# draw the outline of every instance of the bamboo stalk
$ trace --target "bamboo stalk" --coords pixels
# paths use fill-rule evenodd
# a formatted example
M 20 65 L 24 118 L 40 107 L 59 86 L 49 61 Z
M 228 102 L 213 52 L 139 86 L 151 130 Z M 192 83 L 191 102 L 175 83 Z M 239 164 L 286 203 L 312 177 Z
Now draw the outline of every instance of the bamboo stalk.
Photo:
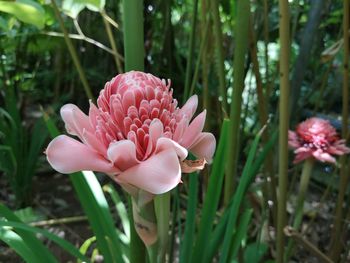
M 116 66 L 118 73 L 122 73 L 123 71 L 121 62 L 119 58 L 120 55 L 119 54 L 116 43 L 114 39 L 113 33 L 111 29 L 111 26 L 106 17 L 104 9 L 103 11 L 102 9 L 101 14 L 105 27 L 108 37 L 108 38 L 114 54 L 114 58 L 116 65 Z
M 191 32 L 189 44 L 189 50 L 188 55 L 186 68 L 185 85 L 183 97 L 183 104 L 187 100 L 190 88 L 191 82 L 191 77 L 192 67 L 194 52 L 195 41 L 196 31 L 198 4 L 198 0 L 194 0 L 194 4 L 193 8 L 192 19 Z
M 250 53 L 253 66 L 253 71 L 255 76 L 256 82 L 256 86 L 258 101 L 257 105 L 258 107 L 258 111 L 259 119 L 261 127 L 267 124 L 268 120 L 267 104 L 266 100 L 266 96 L 264 96 L 262 78 L 259 69 L 260 69 L 257 54 L 257 49 L 255 33 L 254 32 L 253 21 L 251 21 L 250 26 L 250 43 L 251 41 L 250 49 Z M 264 198 L 266 203 L 266 207 L 269 207 L 268 202 L 270 199 L 273 203 L 272 210 L 273 222 L 276 222 L 277 218 L 277 213 L 276 206 L 277 202 L 276 187 L 276 182 L 275 177 L 273 171 L 273 155 L 269 152 L 266 158 L 264 165 L 265 180 L 264 187 Z M 269 138 L 269 133 L 267 129 L 262 135 L 262 141 L 265 145 L 267 143 Z
M 343 247 L 341 246 L 342 240 L 341 231 L 343 223 L 343 204 L 349 179 L 348 171 L 347 158 L 346 154 L 340 157 L 340 176 L 339 191 L 337 201 L 335 214 L 334 219 L 334 231 L 332 231 L 331 245 L 330 250 L 330 256 L 334 261 L 338 261 L 341 252 Z M 343 34 L 344 44 L 343 69 L 342 106 L 342 137 L 346 140 L 348 137 L 349 100 L 349 73 L 348 69 L 349 61 L 349 29 L 350 7 L 349 0 L 343 0 Z
M 51 0 L 52 6 L 59 23 L 61 29 L 63 33 L 66 44 L 78 73 L 85 92 L 87 96 L 90 100 L 94 99 L 91 89 L 86 78 L 85 73 L 82 67 L 78 56 L 67 31 L 64 24 L 63 19 L 58 8 L 55 0 Z
M 233 90 L 230 112 L 230 125 L 229 148 L 229 155 L 231 159 L 227 166 L 227 171 L 225 177 L 224 202 L 227 205 L 234 191 L 236 182 L 237 172 L 239 137 L 239 132 L 242 101 L 242 93 L 244 89 L 245 71 L 245 60 L 247 51 L 248 43 L 249 20 L 250 12 L 250 1 L 238 0 L 237 3 L 237 12 L 235 28 L 235 49 L 234 53 Z
M 283 231 L 286 224 L 286 200 L 288 177 L 288 139 L 289 117 L 289 78 L 290 34 L 290 25 L 288 0 L 279 0 L 279 13 L 280 17 L 279 22 L 280 50 L 280 88 L 279 111 L 279 175 L 278 198 L 277 229 L 277 262 L 280 263 L 284 262 L 284 257 L 285 239 Z
M 224 64 L 223 47 L 222 45 L 223 41 L 222 32 L 220 19 L 219 8 L 219 4 L 218 0 L 211 0 L 211 6 L 213 21 L 213 28 L 215 40 L 216 59 L 217 75 L 218 73 L 219 83 L 219 89 L 220 95 L 222 99 L 221 103 L 224 112 L 227 112 L 227 98 L 226 94 L 227 94 L 226 88 L 225 71 Z

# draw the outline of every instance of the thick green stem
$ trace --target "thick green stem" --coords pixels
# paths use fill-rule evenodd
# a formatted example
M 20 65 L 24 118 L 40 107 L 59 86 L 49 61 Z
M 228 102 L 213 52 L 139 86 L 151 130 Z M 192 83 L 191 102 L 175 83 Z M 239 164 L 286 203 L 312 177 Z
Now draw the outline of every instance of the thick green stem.
M 304 205 L 305 197 L 308 187 L 313 168 L 314 160 L 313 158 L 308 158 L 304 163 L 300 180 L 299 189 L 299 193 L 297 199 L 293 227 L 297 232 L 301 224 L 304 212 Z M 287 263 L 289 258 L 294 247 L 294 244 L 295 243 L 290 240 L 288 243 L 288 247 L 286 253 L 286 259 Z
M 229 155 L 231 159 L 228 163 L 225 180 L 224 200 L 225 204 L 228 204 L 231 198 L 235 188 L 235 183 L 237 171 L 239 140 L 241 108 L 242 100 L 242 93 L 244 88 L 245 70 L 245 60 L 247 51 L 248 43 L 249 20 L 250 12 L 250 2 L 245 0 L 238 0 L 237 3 L 237 11 L 235 30 L 235 49 L 234 53 L 233 90 L 230 114 L 230 122 Z
M 342 248 L 342 242 L 341 233 L 343 218 L 343 204 L 349 179 L 348 171 L 347 158 L 346 156 L 342 156 L 340 160 L 341 167 L 340 168 L 340 182 L 335 214 L 334 219 L 334 231 L 332 231 L 333 234 L 331 239 L 330 256 L 335 262 L 339 259 Z M 349 106 L 349 72 L 348 68 L 349 62 L 349 29 L 350 7 L 349 0 L 344 0 L 343 3 L 343 35 L 344 45 L 343 68 L 343 74 L 342 115 L 342 137 L 346 140 L 348 137 L 348 128 Z
M 108 37 L 110 44 L 114 54 L 114 58 L 116 65 L 116 66 L 118 73 L 122 73 L 123 71 L 122 65 L 119 56 L 119 54 L 116 43 L 114 39 L 113 33 L 111 29 L 111 26 L 106 17 L 104 9 L 102 12 L 101 10 L 101 16 L 102 16 L 105 27 Z
M 191 32 L 190 39 L 188 56 L 187 61 L 186 70 L 185 83 L 185 87 L 183 97 L 183 103 L 186 101 L 189 95 L 189 91 L 191 83 L 191 79 L 192 64 L 194 53 L 195 39 L 196 31 L 198 3 L 198 0 L 194 0 L 194 2 L 192 18 Z
M 279 24 L 280 48 L 280 88 L 279 111 L 279 184 L 278 191 L 277 234 L 277 262 L 280 263 L 284 262 L 284 257 L 285 239 L 283 230 L 286 224 L 286 204 L 287 194 L 288 172 L 288 139 L 289 117 L 289 80 L 290 34 L 290 24 L 288 0 L 279 0 L 279 13 L 280 17 Z
M 157 259 L 157 263 L 161 263 L 165 262 L 168 247 L 169 237 L 169 233 L 170 211 L 170 204 L 171 194 L 172 193 L 168 192 L 167 193 L 160 195 L 156 196 L 154 201 L 155 205 L 155 209 L 157 222 L 158 238 L 157 244 L 158 248 L 157 255 L 158 253 Z
M 63 33 L 66 44 L 71 56 L 73 60 L 73 62 L 78 72 L 81 82 L 83 85 L 86 94 L 89 99 L 92 100 L 94 99 L 93 96 L 91 89 L 89 85 L 77 54 L 75 49 L 72 43 L 68 33 L 65 27 L 62 17 L 58 8 L 55 0 L 51 0 L 52 6 L 59 23 L 61 29 Z
M 144 42 L 143 19 L 143 0 L 123 0 L 123 27 L 124 37 L 125 67 L 125 71 L 136 70 L 144 71 L 144 59 L 145 55 L 144 48 Z
M 294 229 L 298 230 L 300 226 L 302 220 L 305 197 L 308 187 L 313 167 L 314 161 L 313 159 L 309 158 L 304 163 L 301 177 L 300 182 L 298 200 L 297 198 L 297 203 L 295 215 L 293 226 Z
M 123 0 L 123 21 L 124 43 L 125 71 L 137 70 L 144 71 L 144 43 L 143 20 L 143 0 Z M 130 262 L 137 263 L 142 263 L 146 262 L 146 252 L 145 247 L 143 243 L 135 231 L 134 224 L 132 223 L 130 229 L 131 236 L 130 245 Z M 129 216 L 131 221 L 133 223 L 133 216 Z
M 211 6 L 213 21 L 213 29 L 215 38 L 216 62 L 217 72 L 219 80 L 219 89 L 220 95 L 222 99 L 221 104 L 222 102 L 222 107 L 225 113 L 227 110 L 227 98 L 226 94 L 227 94 L 226 88 L 225 73 L 224 63 L 223 48 L 222 43 L 223 45 L 221 24 L 219 10 L 219 1 L 217 0 L 211 0 Z

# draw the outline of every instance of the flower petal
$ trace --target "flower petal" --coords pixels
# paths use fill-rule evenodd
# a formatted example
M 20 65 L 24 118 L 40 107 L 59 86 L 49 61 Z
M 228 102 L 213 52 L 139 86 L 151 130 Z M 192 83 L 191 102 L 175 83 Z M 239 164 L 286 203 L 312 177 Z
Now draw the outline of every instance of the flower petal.
M 215 151 L 216 145 L 216 140 L 213 134 L 205 132 L 202 132 L 198 137 L 189 150 L 197 157 L 200 158 L 205 158 L 206 161 L 210 162 L 212 159 Z
M 51 166 L 57 171 L 66 174 L 84 170 L 88 170 L 101 172 L 108 173 L 115 173 L 119 171 L 115 168 L 114 168 L 112 164 L 105 159 L 98 153 L 82 143 L 65 135 L 60 135 L 50 142 L 46 150 L 47 159 Z
M 185 148 L 190 149 L 202 131 L 203 130 L 206 116 L 206 110 L 205 110 L 197 116 L 190 124 L 186 129 L 181 140 L 179 141 L 181 145 L 183 145 Z
M 183 114 L 187 116 L 189 120 L 191 120 L 197 108 L 198 104 L 198 96 L 196 95 L 194 95 L 190 97 L 185 104 L 180 110 L 180 114 Z
M 169 149 L 174 149 L 176 153 L 181 161 L 185 159 L 187 157 L 188 153 L 188 151 L 183 147 L 176 142 L 168 138 L 163 137 L 158 139 L 155 153 L 156 153 Z
M 325 162 L 336 163 L 336 159 L 333 157 L 328 153 L 324 152 L 321 150 L 316 150 L 318 151 L 314 151 L 312 154 L 315 158 L 323 162 Z
M 178 157 L 176 152 L 172 149 L 168 149 L 155 154 L 145 161 L 123 172 L 117 176 L 118 180 L 123 181 L 151 193 L 156 194 L 161 194 L 167 192 L 172 189 L 180 182 L 181 176 L 181 170 Z
M 76 105 L 72 104 L 66 104 L 61 108 L 60 113 L 62 118 L 65 123 L 65 125 L 66 129 L 69 134 L 78 136 L 81 140 L 82 138 L 83 128 L 89 131 L 92 130 L 89 120 L 89 117 L 82 112 Z
M 137 159 L 136 156 L 136 147 L 134 143 L 132 141 L 128 140 L 121 140 L 123 141 L 118 141 L 110 144 L 109 149 L 108 147 L 107 153 L 108 159 L 114 163 L 114 165 L 122 171 L 124 171 L 137 164 L 140 163 Z

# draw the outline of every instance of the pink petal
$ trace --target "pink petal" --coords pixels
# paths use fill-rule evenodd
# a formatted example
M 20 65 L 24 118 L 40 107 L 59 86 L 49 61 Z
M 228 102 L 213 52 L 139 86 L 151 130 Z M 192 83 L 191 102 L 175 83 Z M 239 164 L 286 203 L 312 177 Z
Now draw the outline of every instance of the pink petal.
M 185 159 L 187 157 L 188 153 L 188 151 L 183 147 L 176 142 L 168 138 L 162 137 L 164 138 L 159 138 L 157 142 L 155 154 L 168 149 L 171 149 L 175 150 L 176 153 L 181 161 Z
M 190 124 L 186 129 L 182 138 L 179 142 L 181 142 L 179 143 L 185 147 L 185 148 L 190 149 L 195 141 L 202 131 L 203 130 L 206 116 L 206 110 L 205 110 L 197 116 Z
M 301 146 L 299 141 L 298 138 L 297 134 L 294 132 L 289 130 L 288 133 L 288 143 L 291 148 L 297 148 Z
M 148 157 L 153 151 L 157 143 L 157 141 L 163 134 L 163 126 L 162 122 L 158 119 L 153 119 L 149 127 L 149 140 L 145 155 L 145 158 L 149 158 Z
M 105 159 L 98 153 L 82 143 L 65 135 L 60 135 L 50 142 L 46 150 L 47 159 L 51 166 L 57 171 L 66 174 L 84 170 L 88 170 L 101 172 L 106 173 L 115 173 L 119 171 L 109 162 Z
M 312 154 L 315 158 L 323 162 L 325 162 L 336 163 L 336 159 L 333 157 L 328 153 L 324 152 L 321 150 L 316 150 L 318 151 L 314 151 Z
M 180 114 L 183 114 L 187 116 L 189 120 L 191 120 L 197 108 L 198 104 L 198 96 L 196 95 L 194 95 L 190 97 L 185 104 L 180 110 Z
M 172 149 L 168 149 L 155 154 L 145 161 L 123 172 L 117 176 L 117 179 L 127 183 L 135 186 L 148 192 L 155 194 L 161 194 L 169 191 L 175 187 L 180 181 L 181 177 L 181 170 L 178 157 L 176 152 Z
M 296 164 L 302 161 L 307 159 L 308 158 L 312 157 L 312 155 L 311 151 L 307 151 L 309 152 L 303 152 L 296 154 L 295 158 L 293 162 L 295 164 Z
M 200 158 L 205 158 L 205 160 L 209 162 L 211 161 L 215 151 L 216 145 L 216 140 L 213 134 L 205 132 L 202 132 L 198 137 L 189 150 L 197 157 Z
M 124 171 L 137 164 L 140 163 L 137 159 L 136 156 L 136 149 L 135 145 L 132 141 L 128 140 L 121 140 L 123 141 L 118 141 L 110 144 L 110 145 L 107 152 L 108 158 L 114 165 L 122 171 Z
M 83 113 L 76 105 L 72 104 L 66 104 L 61 108 L 60 113 L 62 118 L 65 123 L 65 125 L 66 129 L 69 134 L 79 136 L 77 137 L 82 138 L 83 129 L 90 130 L 92 129 L 89 120 L 88 116 Z

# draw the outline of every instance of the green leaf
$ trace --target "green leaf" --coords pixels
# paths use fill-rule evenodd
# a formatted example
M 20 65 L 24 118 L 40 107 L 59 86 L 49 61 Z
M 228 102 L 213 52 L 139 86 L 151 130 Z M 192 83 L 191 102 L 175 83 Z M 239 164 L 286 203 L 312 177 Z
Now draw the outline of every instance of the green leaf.
M 33 233 L 37 233 L 41 234 L 54 242 L 58 245 L 62 247 L 65 251 L 79 259 L 86 262 L 91 262 L 88 258 L 80 253 L 78 249 L 73 246 L 72 244 L 61 238 L 55 235 L 44 229 L 42 229 L 35 227 L 29 226 L 22 223 L 7 221 L 0 220 L 0 227 L 12 227 L 17 230 L 18 229 L 26 231 Z M 42 259 L 45 260 L 47 259 Z
M 204 253 L 206 250 L 209 243 L 211 233 L 222 189 L 223 181 L 224 177 L 225 165 L 227 159 L 228 151 L 227 143 L 230 120 L 226 119 L 223 122 L 220 136 L 220 140 L 216 154 L 214 160 L 213 165 L 208 184 L 208 188 L 203 205 L 202 216 L 195 244 L 192 257 L 189 262 L 204 262 Z
M 21 238 L 28 247 L 35 255 L 38 263 L 54 263 L 58 262 L 49 250 L 42 243 L 35 235 L 35 233 L 32 233 L 19 229 L 16 232 Z M 0 217 L 2 217 L 9 221 L 15 222 L 22 223 L 18 217 L 9 209 L 7 207 L 0 203 Z
M 2 171 L 8 175 L 9 176 L 13 176 L 16 172 L 16 167 L 17 167 L 15 158 L 11 147 L 3 145 L 0 145 L 0 171 Z
M 36 263 L 38 259 L 35 255 L 32 250 L 29 249 L 25 242 L 18 234 L 11 230 L 3 228 L 0 228 L 0 239 L 4 242 L 11 248 L 28 263 Z
M 13 15 L 18 19 L 25 23 L 33 24 L 34 25 L 40 29 L 44 27 L 45 19 L 45 12 L 42 6 L 35 2 L 36 1 L 28 0 L 18 0 L 14 2 L 6 1 L 0 1 L 0 11 L 8 13 Z
M 105 4 L 105 0 L 64 0 L 62 3 L 62 8 L 64 13 L 73 18 L 76 19 L 81 11 L 85 8 L 87 8 L 91 11 L 95 12 L 99 12 L 104 9 Z
M 64 0 L 62 3 L 62 11 L 67 15 L 73 18 L 74 19 L 76 19 L 81 11 L 86 7 L 86 5 L 82 3 L 78 3 L 77 1 L 73 0 Z
M 248 263 L 253 262 L 260 262 L 265 253 L 268 251 L 268 245 L 264 243 L 259 243 L 255 242 L 257 243 L 252 243 L 247 246 L 244 252 L 244 262 Z M 265 263 L 269 262 L 267 261 L 265 261 Z

